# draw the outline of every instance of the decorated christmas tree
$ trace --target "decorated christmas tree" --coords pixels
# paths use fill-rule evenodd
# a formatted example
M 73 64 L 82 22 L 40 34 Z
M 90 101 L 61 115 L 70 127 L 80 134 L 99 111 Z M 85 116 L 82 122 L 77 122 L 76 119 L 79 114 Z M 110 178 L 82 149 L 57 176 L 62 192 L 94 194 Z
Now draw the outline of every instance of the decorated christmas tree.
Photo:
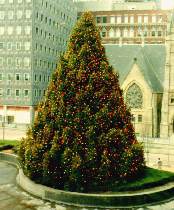
M 118 75 L 114 73 L 112 68 L 109 64 L 106 57 L 104 48 L 101 44 L 100 35 L 94 23 L 92 15 L 87 11 L 82 16 L 74 28 L 69 42 L 67 51 L 61 59 L 57 69 L 53 75 L 44 99 L 39 105 L 33 126 L 27 131 L 27 136 L 21 143 L 19 154 L 23 169 L 26 175 L 37 182 L 56 188 L 77 191 L 90 191 L 94 186 L 107 185 L 108 181 L 117 182 L 135 177 L 142 172 L 145 166 L 143 150 L 137 141 L 135 136 L 134 129 L 131 123 L 131 115 L 124 102 L 118 79 Z

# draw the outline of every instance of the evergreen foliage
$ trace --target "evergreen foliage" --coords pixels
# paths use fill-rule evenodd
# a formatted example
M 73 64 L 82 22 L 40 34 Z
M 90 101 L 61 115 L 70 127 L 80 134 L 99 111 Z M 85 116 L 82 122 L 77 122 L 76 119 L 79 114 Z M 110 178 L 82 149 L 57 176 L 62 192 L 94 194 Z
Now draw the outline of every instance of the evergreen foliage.
M 107 183 L 108 179 L 114 182 L 131 178 L 136 176 L 144 170 L 144 156 L 142 147 L 137 142 L 131 122 L 131 115 L 124 102 L 118 79 L 118 75 L 114 74 L 112 68 L 109 64 L 106 57 L 104 48 L 101 44 L 100 36 L 93 21 L 92 15 L 88 12 L 85 12 L 77 23 L 71 35 L 67 51 L 61 59 L 59 66 L 53 75 L 44 99 L 38 107 L 38 113 L 33 124 L 32 128 L 28 130 L 27 136 L 21 143 L 19 154 L 25 174 L 37 182 L 53 187 L 61 189 L 84 192 L 92 190 L 93 186 L 98 186 Z

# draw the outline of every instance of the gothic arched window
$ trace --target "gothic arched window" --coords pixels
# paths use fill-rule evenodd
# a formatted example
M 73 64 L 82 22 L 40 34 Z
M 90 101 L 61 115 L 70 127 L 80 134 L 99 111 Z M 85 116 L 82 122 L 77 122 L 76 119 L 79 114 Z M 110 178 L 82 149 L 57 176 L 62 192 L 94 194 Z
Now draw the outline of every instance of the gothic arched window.
M 134 83 L 134 84 L 129 87 L 126 94 L 126 102 L 129 107 L 132 108 L 136 109 L 137 108 L 142 108 L 143 101 L 143 97 L 142 92 L 138 85 Z

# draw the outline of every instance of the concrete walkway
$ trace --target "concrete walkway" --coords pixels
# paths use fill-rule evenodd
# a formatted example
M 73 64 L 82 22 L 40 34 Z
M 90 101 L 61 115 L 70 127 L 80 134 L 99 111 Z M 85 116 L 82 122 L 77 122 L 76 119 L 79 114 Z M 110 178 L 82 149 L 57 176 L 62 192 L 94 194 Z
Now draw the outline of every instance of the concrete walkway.
M 75 207 L 63 206 L 48 202 L 43 201 L 39 199 L 33 197 L 25 192 L 17 186 L 16 185 L 16 181 L 15 181 L 17 173 L 17 169 L 13 166 L 4 162 L 0 162 L 0 210 L 99 210 L 96 208 L 79 208 Z M 145 206 L 140 208 L 136 208 L 134 207 L 128 209 L 130 210 L 143 210 L 147 209 L 152 210 L 174 210 L 174 197 L 173 200 L 166 202 L 167 203 L 151 206 Z M 121 210 L 126 210 L 126 207 Z M 116 208 L 115 210 L 117 209 L 118 210 L 120 208 Z M 108 210 L 110 209 L 106 209 L 104 210 Z

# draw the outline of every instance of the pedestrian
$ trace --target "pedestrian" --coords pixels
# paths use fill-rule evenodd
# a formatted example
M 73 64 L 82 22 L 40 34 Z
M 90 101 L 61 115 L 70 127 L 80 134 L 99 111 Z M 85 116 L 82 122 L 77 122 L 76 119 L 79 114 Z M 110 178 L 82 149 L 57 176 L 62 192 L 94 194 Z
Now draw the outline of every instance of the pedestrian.
M 160 158 L 158 158 L 158 163 L 157 161 L 158 169 L 161 169 L 162 167 L 162 160 L 161 162 Z

